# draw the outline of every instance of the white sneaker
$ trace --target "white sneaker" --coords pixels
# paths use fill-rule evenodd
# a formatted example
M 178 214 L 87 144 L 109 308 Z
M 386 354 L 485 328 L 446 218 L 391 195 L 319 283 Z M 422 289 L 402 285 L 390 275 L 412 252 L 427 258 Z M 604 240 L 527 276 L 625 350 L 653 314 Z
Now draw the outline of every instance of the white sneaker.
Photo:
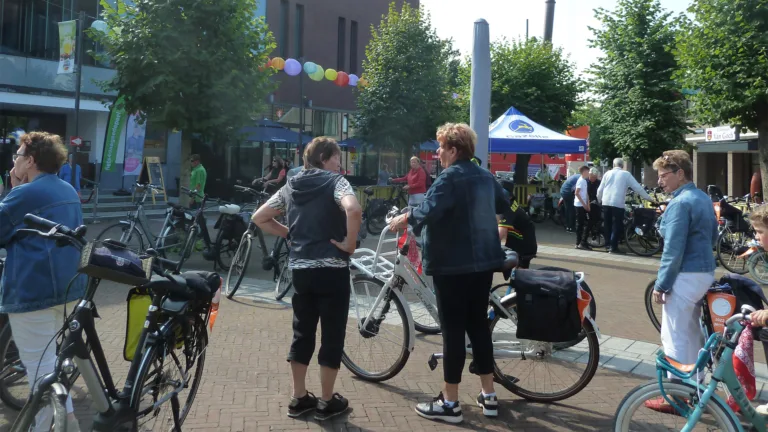
M 765 405 L 760 405 L 755 408 L 758 414 L 759 414 L 763 416 L 768 416 L 768 404 L 763 404 Z

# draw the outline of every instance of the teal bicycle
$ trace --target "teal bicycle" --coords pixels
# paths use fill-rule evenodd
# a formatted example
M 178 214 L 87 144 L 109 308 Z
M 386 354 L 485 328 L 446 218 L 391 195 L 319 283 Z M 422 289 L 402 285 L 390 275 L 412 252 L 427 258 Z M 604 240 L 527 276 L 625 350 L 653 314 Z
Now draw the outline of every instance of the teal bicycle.
M 694 365 L 683 365 L 665 355 L 660 351 L 656 359 L 657 379 L 637 387 L 626 396 L 617 408 L 613 430 L 617 432 L 638 431 L 737 431 L 741 432 L 745 430 L 740 419 L 730 408 L 723 397 L 717 392 L 720 382 L 737 401 L 744 420 L 752 425 L 754 430 L 761 432 L 767 431 L 765 420 L 751 405 L 733 369 L 732 356 L 745 325 L 750 319 L 748 314 L 755 311 L 751 306 L 743 305 L 742 313 L 731 316 L 726 322 L 724 332 L 711 334 Z M 710 359 L 715 359 L 715 368 L 708 385 L 697 385 L 696 375 L 706 371 Z M 662 397 L 671 407 L 666 414 L 646 408 L 646 401 L 659 401 Z M 671 380 L 667 378 L 668 373 L 677 378 Z

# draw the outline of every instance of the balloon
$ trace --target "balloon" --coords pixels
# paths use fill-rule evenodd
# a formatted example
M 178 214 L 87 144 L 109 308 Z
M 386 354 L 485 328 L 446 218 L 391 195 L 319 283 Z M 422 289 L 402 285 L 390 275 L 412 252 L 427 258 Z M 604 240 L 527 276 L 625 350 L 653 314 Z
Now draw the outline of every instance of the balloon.
M 308 74 L 306 75 L 311 75 L 316 72 L 317 68 L 316 64 L 312 62 L 306 62 L 304 65 L 304 71 Z
M 285 63 L 284 70 L 287 75 L 292 76 L 296 76 L 301 73 L 302 67 L 298 61 L 294 59 L 288 59 Z
M 285 66 L 286 62 L 283 58 L 279 57 L 276 57 L 271 60 L 271 66 L 277 70 L 283 70 Z
M 349 76 L 347 73 L 343 72 L 338 72 L 336 80 L 333 82 L 337 85 L 341 87 L 348 85 L 349 81 Z
M 108 27 L 107 23 L 101 20 L 96 20 L 91 24 L 91 28 L 101 33 L 107 33 Z
M 325 72 L 325 78 L 330 81 L 334 81 L 337 77 L 338 74 L 336 70 L 332 69 L 327 69 Z
M 349 77 L 349 85 L 352 86 L 357 86 L 359 79 L 359 77 L 358 76 L 354 74 L 350 74 Z
M 321 81 L 323 80 L 325 76 L 325 72 L 323 68 L 319 65 L 316 65 L 317 69 L 314 73 L 310 75 L 310 79 L 314 81 Z

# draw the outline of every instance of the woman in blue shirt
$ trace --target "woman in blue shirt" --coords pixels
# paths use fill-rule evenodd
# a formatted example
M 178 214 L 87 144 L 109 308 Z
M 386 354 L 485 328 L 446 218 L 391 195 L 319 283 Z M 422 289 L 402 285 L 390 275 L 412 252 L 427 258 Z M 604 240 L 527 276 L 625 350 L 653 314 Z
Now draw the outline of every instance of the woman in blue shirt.
M 694 364 L 703 343 L 699 325 L 699 318 L 701 314 L 701 301 L 714 281 L 715 264 L 712 248 L 717 236 L 717 223 L 712 207 L 711 199 L 692 182 L 692 163 L 687 153 L 680 150 L 665 151 L 663 156 L 655 161 L 653 167 L 658 173 L 658 182 L 665 192 L 674 195 L 661 218 L 660 232 L 664 239 L 664 248 L 653 296 L 655 302 L 663 305 L 661 339 L 665 354 L 683 364 Z M 647 408 L 667 412 L 674 409 L 663 399 L 646 401 Z

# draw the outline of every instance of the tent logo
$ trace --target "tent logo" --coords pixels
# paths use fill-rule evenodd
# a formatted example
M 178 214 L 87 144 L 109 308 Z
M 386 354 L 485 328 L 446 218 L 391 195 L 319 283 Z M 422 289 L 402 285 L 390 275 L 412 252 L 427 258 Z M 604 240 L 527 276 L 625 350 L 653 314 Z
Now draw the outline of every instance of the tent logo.
M 509 125 L 510 130 L 517 133 L 533 133 L 534 129 L 532 125 L 522 120 L 513 120 Z

